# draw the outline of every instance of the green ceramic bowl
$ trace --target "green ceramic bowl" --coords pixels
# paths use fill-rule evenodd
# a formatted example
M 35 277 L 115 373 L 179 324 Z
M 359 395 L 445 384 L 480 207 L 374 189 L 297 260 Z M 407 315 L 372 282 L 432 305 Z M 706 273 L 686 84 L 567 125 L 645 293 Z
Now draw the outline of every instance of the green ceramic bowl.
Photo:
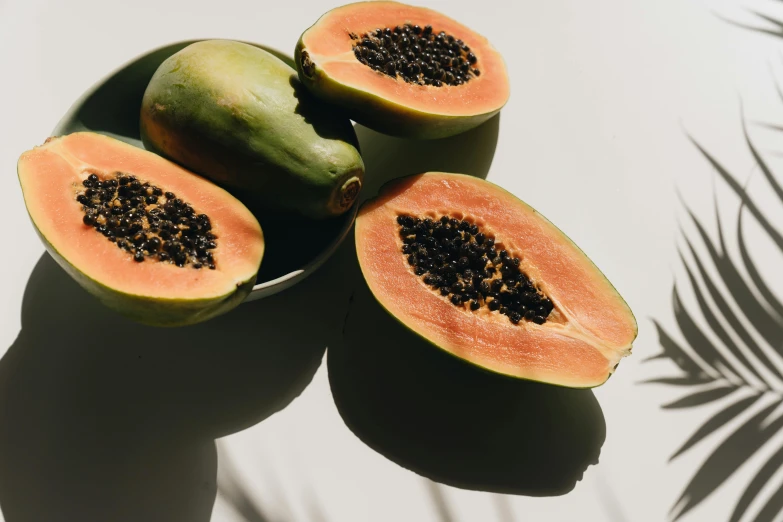
M 150 51 L 133 59 L 93 85 L 74 103 L 52 131 L 52 135 L 62 135 L 80 131 L 91 131 L 110 136 L 143 149 L 139 133 L 139 112 L 143 95 L 147 85 L 159 65 L 167 58 L 198 39 L 173 43 Z M 247 300 L 254 300 L 271 295 L 290 287 L 304 279 L 324 263 L 346 237 L 351 228 L 358 208 L 356 203 L 349 211 L 338 217 L 321 221 L 282 219 L 271 217 L 258 216 L 264 232 L 266 244 L 265 256 L 254 287 Z M 248 42 L 266 50 L 294 67 L 293 58 L 274 49 Z

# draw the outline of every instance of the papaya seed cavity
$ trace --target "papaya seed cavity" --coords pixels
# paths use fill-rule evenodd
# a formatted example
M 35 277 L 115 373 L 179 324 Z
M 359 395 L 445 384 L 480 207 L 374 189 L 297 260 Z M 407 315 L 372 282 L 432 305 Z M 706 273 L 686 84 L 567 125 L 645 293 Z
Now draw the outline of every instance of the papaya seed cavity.
M 465 42 L 443 31 L 436 33 L 430 25 L 422 27 L 418 25 L 406 24 L 392 28 L 379 28 L 359 36 L 351 34 L 354 55 L 358 61 L 374 70 L 394 78 L 401 78 L 405 83 L 438 87 L 461 85 L 479 76 L 481 72 L 477 65 L 478 59 Z
M 197 213 L 191 205 L 177 197 L 174 193 L 138 179 L 133 175 L 117 172 L 113 175 L 102 178 L 95 173 L 90 173 L 82 183 L 83 190 L 77 191 L 76 200 L 82 207 L 84 225 L 92 227 L 130 255 L 135 262 L 142 262 L 148 259 L 171 263 L 179 267 L 190 266 L 195 269 L 207 268 L 216 269 L 213 251 L 217 246 L 216 237 L 211 231 L 211 221 L 207 215 Z
M 520 268 L 521 260 L 511 255 L 497 243 L 494 238 L 484 233 L 479 226 L 466 220 L 447 216 L 423 219 L 408 215 L 398 215 L 397 220 L 402 245 L 401 249 L 413 271 L 428 286 L 450 301 L 454 306 L 465 307 L 474 312 L 484 308 L 507 316 L 512 323 L 517 324 L 523 319 L 539 324 L 544 324 L 554 308 L 552 301 L 540 290 Z

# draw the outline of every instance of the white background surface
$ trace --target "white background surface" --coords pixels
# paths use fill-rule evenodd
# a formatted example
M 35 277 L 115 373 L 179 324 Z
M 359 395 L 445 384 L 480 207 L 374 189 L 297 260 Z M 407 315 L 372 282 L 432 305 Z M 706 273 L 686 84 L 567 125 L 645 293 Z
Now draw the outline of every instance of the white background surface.
M 677 255 L 678 224 L 688 225 L 677 192 L 706 223 L 713 225 L 713 186 L 717 188 L 727 219 L 734 219 L 737 202 L 718 185 L 713 172 L 688 139 L 688 133 L 716 155 L 744 184 L 754 164 L 741 135 L 741 102 L 748 120 L 783 121 L 783 108 L 774 88 L 773 76 L 783 78 L 782 41 L 729 25 L 720 16 L 751 22 L 747 7 L 774 13 L 774 2 L 683 0 L 621 0 L 524 2 L 422 1 L 487 35 L 507 60 L 512 86 L 511 100 L 501 114 L 498 144 L 488 179 L 509 189 L 547 216 L 580 245 L 611 280 L 636 313 L 640 329 L 633 356 L 623 362 L 615 376 L 595 393 L 605 416 L 607 433 L 600 459 L 568 495 L 548 498 L 509 497 L 442 487 L 455 521 L 662 521 L 695 470 L 718 438 L 669 464 L 668 458 L 716 407 L 667 411 L 659 406 L 684 394 L 668 386 L 640 386 L 637 382 L 666 373 L 674 365 L 665 361 L 643 365 L 642 360 L 661 351 L 651 319 L 675 332 L 670 291 L 675 278 L 683 278 Z M 19 335 L 22 298 L 30 275 L 44 250 L 28 221 L 14 168 L 19 153 L 43 141 L 68 106 L 90 85 L 127 60 L 154 47 L 181 39 L 217 37 L 256 41 L 291 53 L 301 32 L 337 2 L 301 0 L 297 2 L 160 0 L 131 2 L 0 0 L 0 216 L 6 230 L 0 279 L 0 355 Z M 437 512 L 428 481 L 402 468 L 365 446 L 346 428 L 333 403 L 324 363 L 302 395 L 283 411 L 252 427 L 218 440 L 219 482 L 231 465 L 246 491 L 271 521 L 317 521 L 307 506 L 319 503 L 325 521 L 446 521 Z M 684 520 L 725 520 L 754 469 L 751 461 Z M 214 521 L 256 520 L 244 517 L 219 493 L 211 516 Z M 759 130 L 756 135 L 764 153 L 780 150 L 780 135 Z M 767 268 L 780 262 L 778 254 L 759 240 L 756 252 Z M 762 186 L 758 197 L 772 205 L 769 218 L 780 225 L 782 213 Z M 783 277 L 769 269 L 769 282 L 782 295 Z M 44 505 L 59 492 L 40 490 L 37 499 Z M 100 482 L 78 502 L 101 496 Z M 258 330 L 255 341 L 263 343 L 268 333 Z M 437 157 L 426 166 L 437 169 Z M 87 412 L 99 418 L 107 412 Z

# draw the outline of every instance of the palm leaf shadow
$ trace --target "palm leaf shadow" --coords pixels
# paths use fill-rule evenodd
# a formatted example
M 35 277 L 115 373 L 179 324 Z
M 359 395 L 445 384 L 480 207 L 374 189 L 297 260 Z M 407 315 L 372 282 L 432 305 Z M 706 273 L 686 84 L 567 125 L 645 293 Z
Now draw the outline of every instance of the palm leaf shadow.
M 739 28 L 756 32 L 766 35 L 778 38 L 783 38 L 783 21 L 779 18 L 755 10 L 749 9 L 746 11 L 755 18 L 756 24 L 743 23 L 720 15 L 716 15 L 724 21 Z
M 663 406 L 666 410 L 716 405 L 717 410 L 671 455 L 670 462 L 722 432 L 718 441 L 693 475 L 670 510 L 671 519 L 678 520 L 701 504 L 733 476 L 735 471 L 741 467 L 783 429 L 783 415 L 776 414 L 783 406 L 783 301 L 775 293 L 754 260 L 743 227 L 743 220 L 752 219 L 775 248 L 783 253 L 783 235 L 746 188 L 711 154 L 689 135 L 695 147 L 713 169 L 719 179 L 740 202 L 736 223 L 736 243 L 729 246 L 716 199 L 714 206 L 717 239 L 713 239 L 703 221 L 683 202 L 693 232 L 689 234 L 684 226 L 680 230 L 686 248 L 679 253 L 686 277 L 672 287 L 672 301 L 676 328 L 683 343 L 654 320 L 662 351 L 648 360 L 669 359 L 678 367 L 679 374 L 658 376 L 643 383 L 687 388 L 687 394 Z M 728 520 L 735 522 L 742 518 L 783 463 L 783 447 L 779 447 L 755 473 L 741 494 Z M 750 138 L 743 118 L 743 128 L 747 147 L 758 169 L 779 203 L 783 206 L 783 187 Z M 756 511 L 754 520 L 773 520 L 783 510 L 782 487 Z M 689 305 L 681 298 L 687 292 L 693 299 Z
M 218 479 L 218 494 L 244 522 L 294 522 L 290 517 L 271 515 L 261 504 L 253 493 L 249 491 L 243 482 L 236 467 L 229 456 L 224 445 L 218 442 L 218 451 L 221 463 Z M 436 514 L 438 522 L 457 522 L 456 511 L 446 496 L 444 486 L 425 478 L 423 483 Z M 310 522 L 330 522 L 312 489 L 305 486 L 305 502 Z M 494 494 L 493 498 L 498 522 L 514 522 L 515 517 L 509 502 L 507 495 Z
M 232 509 L 246 522 L 283 522 L 269 516 L 262 507 L 254 498 L 254 496 L 246 489 L 239 476 L 236 468 L 223 447 L 218 445 L 220 465 L 218 479 L 218 495 L 223 498 Z
M 270 514 L 259 499 L 259 495 L 249 490 L 241 478 L 238 470 L 231 459 L 224 445 L 219 442 L 218 449 L 220 464 L 218 479 L 218 494 L 243 522 L 293 522 L 291 516 L 283 516 L 276 514 Z M 303 503 L 307 511 L 308 519 L 312 522 L 329 522 L 315 492 L 305 484 L 303 497 L 306 499 Z M 278 505 L 283 495 L 278 491 L 268 496 L 278 498 Z

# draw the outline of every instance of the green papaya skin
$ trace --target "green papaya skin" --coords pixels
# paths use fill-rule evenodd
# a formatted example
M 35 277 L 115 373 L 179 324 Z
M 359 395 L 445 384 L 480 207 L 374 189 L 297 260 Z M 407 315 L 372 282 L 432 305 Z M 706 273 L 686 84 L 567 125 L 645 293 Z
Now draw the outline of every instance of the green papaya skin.
M 170 57 L 160 65 L 146 89 L 141 108 L 140 123 L 141 136 L 145 147 L 225 186 L 246 191 L 267 210 L 291 212 L 318 219 L 341 214 L 350 208 L 360 189 L 364 173 L 364 165 L 350 120 L 344 115 L 312 98 L 301 83 L 295 70 L 275 56 L 255 46 L 227 40 L 211 40 L 194 43 Z
M 109 308 L 137 322 L 151 326 L 166 327 L 179 327 L 199 323 L 230 311 L 244 301 L 251 291 L 255 283 L 255 276 L 238 284 L 235 291 L 229 294 L 215 298 L 191 299 L 172 299 L 154 298 L 122 292 L 98 282 L 71 264 L 55 249 L 44 235 L 35 227 L 36 232 L 50 255 L 79 285 Z

